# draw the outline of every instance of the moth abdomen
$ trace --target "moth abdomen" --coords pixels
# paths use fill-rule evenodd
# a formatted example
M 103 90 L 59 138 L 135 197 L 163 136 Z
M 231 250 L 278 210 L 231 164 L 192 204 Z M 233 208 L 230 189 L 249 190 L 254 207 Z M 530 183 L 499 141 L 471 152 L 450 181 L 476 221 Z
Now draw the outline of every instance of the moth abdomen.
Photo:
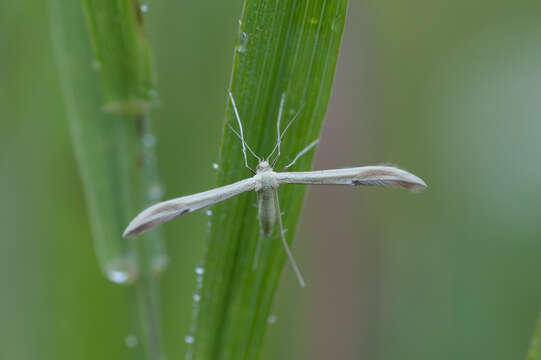
M 265 237 L 270 237 L 276 221 L 276 210 L 273 193 L 274 189 L 263 189 L 257 192 L 258 200 L 258 215 L 260 226 L 262 232 Z

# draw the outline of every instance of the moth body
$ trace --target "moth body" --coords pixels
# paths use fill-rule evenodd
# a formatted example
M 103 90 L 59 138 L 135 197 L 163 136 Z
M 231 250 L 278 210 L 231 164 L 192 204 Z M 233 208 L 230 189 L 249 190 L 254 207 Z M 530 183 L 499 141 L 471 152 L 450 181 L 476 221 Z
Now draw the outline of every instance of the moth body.
M 276 221 L 277 214 L 274 194 L 278 186 L 278 184 L 275 178 L 275 174 L 270 165 L 266 160 L 259 163 L 256 169 L 255 181 L 256 180 L 255 190 L 257 194 L 258 204 L 258 217 L 262 234 L 266 237 L 270 237 Z
M 276 213 L 274 199 L 273 190 L 261 190 L 257 192 L 258 206 L 258 216 L 260 227 L 262 232 L 265 237 L 270 237 L 276 221 Z

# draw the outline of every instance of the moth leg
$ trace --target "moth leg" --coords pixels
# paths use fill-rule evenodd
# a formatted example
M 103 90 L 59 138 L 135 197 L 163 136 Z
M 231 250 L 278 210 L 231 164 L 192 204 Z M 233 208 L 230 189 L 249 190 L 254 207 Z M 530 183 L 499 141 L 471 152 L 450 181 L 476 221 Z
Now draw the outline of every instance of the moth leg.
M 319 139 L 316 139 L 299 152 L 291 162 L 282 169 L 283 170 L 287 169 L 293 165 L 294 165 L 297 160 L 303 155 L 310 150 L 319 143 Z
M 302 275 L 296 263 L 288 245 L 286 240 L 282 222 L 281 213 L 279 205 L 278 193 L 275 189 L 274 193 L 276 210 L 280 234 L 284 248 L 289 259 L 291 265 L 296 275 L 300 285 L 303 289 L 305 287 L 305 283 L 303 279 Z

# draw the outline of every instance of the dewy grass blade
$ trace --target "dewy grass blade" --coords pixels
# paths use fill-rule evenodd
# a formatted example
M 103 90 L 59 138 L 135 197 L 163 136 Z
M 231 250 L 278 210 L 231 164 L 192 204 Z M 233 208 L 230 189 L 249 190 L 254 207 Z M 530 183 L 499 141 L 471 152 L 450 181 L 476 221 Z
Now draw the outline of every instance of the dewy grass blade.
M 527 359 L 528 360 L 541 360 L 541 317 L 540 315 L 537 325 L 537 327 L 533 336 L 531 344 L 528 352 Z
M 152 93 L 149 46 L 142 30 L 142 20 L 137 0 L 89 0 L 83 1 L 51 0 L 51 22 L 57 63 L 79 169 L 82 177 L 97 256 L 103 271 L 114 283 L 134 284 L 130 291 L 137 300 L 135 324 L 140 325 L 136 332 L 139 344 L 136 349 L 140 358 L 157 360 L 163 358 L 160 340 L 158 301 L 158 276 L 167 263 L 159 232 L 150 232 L 141 240 L 131 241 L 121 238 L 122 231 L 128 221 L 142 207 L 159 200 L 160 196 L 153 151 L 153 143 L 147 105 Z
M 83 0 L 86 11 L 87 22 L 90 32 L 91 40 L 94 46 L 95 64 L 99 67 L 104 108 L 115 113 L 135 115 L 140 114 L 147 109 L 153 96 L 153 71 L 150 47 L 144 31 L 143 15 L 138 0 Z
M 244 126 L 244 138 L 257 155 L 264 156 L 272 152 L 276 141 L 276 122 L 284 93 L 282 124 L 286 124 L 299 112 L 298 118 L 294 121 L 281 141 L 281 158 L 275 166 L 279 169 L 288 164 L 299 151 L 318 138 L 330 96 L 346 13 L 347 0 L 284 0 L 246 0 L 240 22 L 230 88 Z M 256 359 L 260 351 L 274 294 L 287 256 L 280 241 L 263 241 L 256 271 L 252 269 L 259 233 L 255 193 L 249 192 L 213 206 L 210 236 L 204 267 L 204 279 L 195 322 L 191 332 L 186 338 L 190 346 L 187 358 L 200 359 Z M 226 185 L 250 176 L 250 172 L 245 168 L 241 143 L 233 132 L 228 129 L 228 125 L 239 129 L 229 100 L 220 155 L 217 186 Z M 302 186 L 288 187 L 280 187 L 278 194 L 288 243 L 292 241 L 305 190 Z M 298 160 L 290 171 L 309 170 L 313 155 L 312 150 Z M 253 169 L 258 164 L 254 158 L 248 158 L 249 164 Z

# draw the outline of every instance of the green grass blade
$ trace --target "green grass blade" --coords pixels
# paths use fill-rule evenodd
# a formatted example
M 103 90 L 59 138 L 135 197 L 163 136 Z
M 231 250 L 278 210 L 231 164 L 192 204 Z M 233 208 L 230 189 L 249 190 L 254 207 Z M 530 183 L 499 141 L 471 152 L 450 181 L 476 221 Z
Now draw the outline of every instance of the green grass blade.
M 271 152 L 276 142 L 276 124 L 281 96 L 286 93 L 282 129 L 301 108 L 300 116 L 291 126 L 282 143 L 282 156 L 275 169 L 279 170 L 309 143 L 318 138 L 331 92 L 347 7 L 347 0 L 294 1 L 246 0 L 240 25 L 231 83 L 231 89 L 243 121 L 246 140 L 258 155 L 265 156 Z M 274 294 L 286 259 L 284 250 L 279 239 L 266 240 L 263 244 L 257 270 L 253 272 L 252 267 L 259 231 L 255 195 L 252 191 L 214 206 L 209 244 L 206 257 L 204 280 L 196 322 L 189 342 L 193 341 L 189 355 L 195 359 L 255 359 L 260 351 Z M 224 135 L 220 154 L 217 185 L 225 185 L 252 175 L 244 166 L 239 139 L 224 125 Z M 292 242 L 305 191 L 303 186 L 281 186 L 278 191 L 287 239 Z M 314 152 L 312 150 L 300 159 L 290 171 L 310 169 Z M 230 103 L 226 113 L 226 123 L 238 129 Z M 250 157 L 250 165 L 254 169 L 258 162 Z
M 533 337 L 527 357 L 527 360 L 541 360 L 541 318 L 540 316 L 535 333 Z
M 84 0 L 89 28 L 95 55 L 95 64 L 99 67 L 105 107 L 110 110 L 123 113 L 138 114 L 147 108 L 152 96 L 153 85 L 150 47 L 143 29 L 143 18 L 138 0 Z
M 138 105 L 148 103 L 145 94 L 151 93 L 148 45 L 142 35 L 137 2 L 125 0 L 87 1 L 86 14 L 82 1 L 62 0 L 51 0 L 52 31 L 56 58 L 76 155 L 83 182 L 97 256 L 102 270 L 109 279 L 117 283 L 135 284 L 131 291 L 137 300 L 136 306 L 139 343 L 138 349 L 143 359 L 163 359 L 160 341 L 157 276 L 165 267 L 167 262 L 159 231 L 152 231 L 137 240 L 126 240 L 121 237 L 123 230 L 134 215 L 150 203 L 158 200 L 160 196 L 153 151 L 153 138 L 150 132 L 150 121 L 145 106 Z M 98 29 L 109 29 L 112 23 L 123 31 L 102 32 Z M 109 106 L 109 111 L 104 111 L 104 105 L 114 103 L 123 105 L 115 107 Z M 91 35 L 88 30 L 87 19 L 91 22 Z M 132 74 L 135 80 L 124 83 Z M 91 36 L 96 47 L 91 47 Z M 114 61 L 124 58 L 121 64 Z M 97 53 L 98 60 L 93 62 Z

